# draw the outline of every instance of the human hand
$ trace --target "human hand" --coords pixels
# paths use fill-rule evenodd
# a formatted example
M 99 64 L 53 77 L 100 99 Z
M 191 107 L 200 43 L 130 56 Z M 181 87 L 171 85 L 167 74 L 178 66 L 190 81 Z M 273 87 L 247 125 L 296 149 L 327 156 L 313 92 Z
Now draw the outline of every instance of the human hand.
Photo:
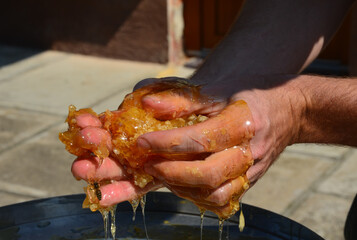
M 254 159 L 254 165 L 247 170 L 247 177 L 252 186 L 264 174 L 282 150 L 288 145 L 293 143 L 299 129 L 298 119 L 299 107 L 302 106 L 297 96 L 292 89 L 283 84 L 264 90 L 237 91 L 231 95 L 225 94 L 232 91 L 233 86 L 228 86 L 229 91 L 217 92 L 217 87 L 207 85 L 203 87 L 201 91 L 215 97 L 213 101 L 188 101 L 186 96 L 168 96 L 161 94 L 148 95 L 142 99 L 143 105 L 155 112 L 156 117 L 167 119 L 194 113 L 207 115 L 212 118 L 196 125 L 165 131 L 148 133 L 138 137 L 138 146 L 156 152 L 171 154 L 185 153 L 190 154 L 208 153 L 208 157 L 191 161 L 181 161 L 174 158 L 168 159 L 155 159 L 145 165 L 145 171 L 163 181 L 166 186 L 177 195 L 192 200 L 200 207 L 211 210 L 224 217 L 228 216 L 237 207 L 232 198 L 239 196 L 247 189 L 247 181 L 242 175 L 250 164 L 250 160 Z M 243 141 L 251 138 L 245 135 L 253 134 L 255 129 L 255 137 L 248 143 Z M 245 108 L 240 99 L 248 103 L 251 113 Z M 142 86 L 149 82 L 160 80 L 150 79 L 138 84 Z M 242 143 L 242 139 L 244 144 L 239 147 L 234 147 Z M 251 125 L 246 125 L 248 120 Z M 228 89 L 221 86 L 223 90 Z M 297 111 L 293 111 L 294 106 Z
M 69 106 L 69 113 L 66 121 L 69 126 L 68 131 L 60 133 L 60 140 L 66 145 L 66 149 L 71 153 L 79 157 L 74 163 L 72 167 L 73 175 L 78 179 L 84 179 L 90 184 L 86 189 L 88 199 L 85 203 L 89 202 L 89 207 L 93 210 L 111 205 L 127 200 L 132 200 L 148 191 L 160 186 L 160 181 L 143 172 L 142 164 L 152 155 L 146 151 L 142 151 L 136 147 L 136 142 L 137 136 L 146 132 L 165 129 L 182 126 L 182 121 L 188 124 L 188 120 L 176 119 L 172 121 L 159 121 L 143 109 L 141 102 L 142 97 L 149 93 L 165 94 L 185 96 L 192 92 L 196 92 L 197 88 L 183 83 L 164 83 L 156 85 L 151 85 L 141 89 L 127 96 L 117 111 L 108 111 L 98 115 L 90 109 L 84 109 L 76 110 L 74 106 Z M 98 186 L 103 186 L 99 189 L 104 191 L 98 196 Z M 192 124 L 200 119 L 189 119 Z M 122 191 L 123 186 L 125 191 Z
M 74 177 L 78 180 L 84 180 L 91 184 L 95 182 L 98 183 L 105 183 L 104 185 L 100 186 L 101 196 L 99 203 L 101 207 L 108 207 L 124 201 L 130 201 L 139 198 L 149 191 L 162 187 L 160 180 L 152 181 L 143 188 L 141 188 L 135 185 L 132 178 L 127 173 L 126 168 L 116 160 L 109 156 L 102 159 L 92 153 L 87 154 L 86 152 L 89 148 L 93 152 L 99 151 L 104 144 L 106 146 L 100 150 L 107 149 L 112 152 L 112 143 L 111 134 L 102 128 L 102 123 L 97 116 L 84 112 L 80 112 L 74 116 L 75 125 L 81 129 L 78 136 L 81 142 L 81 146 L 84 146 L 88 149 L 80 149 L 81 153 L 77 153 L 77 155 L 82 155 L 73 162 L 71 170 Z M 90 195 L 87 188 L 87 196 Z
M 264 95 L 260 91 L 241 92 L 232 96 L 231 103 L 221 95 L 219 99 L 196 99 L 192 102 L 192 96 L 186 92 L 158 92 L 154 95 L 143 97 L 142 104 L 148 110 L 153 111 L 157 118 L 168 119 L 196 113 L 204 114 L 212 117 L 208 121 L 189 127 L 171 130 L 170 133 L 176 132 L 181 138 L 170 142 L 175 146 L 165 146 L 167 136 L 176 136 L 167 132 L 156 132 L 144 135 L 138 139 L 138 145 L 144 148 L 144 142 L 149 143 L 153 152 L 170 155 L 171 162 L 158 157 L 146 167 L 147 172 L 164 181 L 166 186 L 178 195 L 192 200 L 198 205 L 206 209 L 211 210 L 224 217 L 230 215 L 233 209 L 237 208 L 237 201 L 231 201 L 234 197 L 239 196 L 247 187 L 247 180 L 243 174 L 251 163 L 251 157 L 248 143 L 242 140 L 249 140 L 253 132 L 253 120 L 249 121 L 250 125 L 246 124 L 251 115 L 245 104 L 241 101 L 234 101 L 245 95 L 245 100 L 253 104 L 263 99 Z M 89 181 L 95 179 L 110 180 L 110 184 L 101 187 L 103 198 L 100 204 L 104 206 L 127 200 L 131 200 L 147 191 L 157 188 L 161 185 L 160 181 L 155 180 L 156 184 L 150 184 L 144 189 L 140 189 L 127 179 L 123 167 L 116 161 L 110 158 L 105 158 L 101 166 L 98 158 L 87 156 L 74 161 L 72 171 L 75 177 Z M 81 113 L 74 122 L 81 128 L 80 138 L 99 147 L 104 144 L 111 151 L 111 144 L 110 134 L 101 128 L 98 118 Z M 272 154 L 268 154 L 247 172 L 249 180 L 254 183 L 272 162 L 267 161 Z M 267 112 L 261 111 L 252 111 L 252 116 L 260 122 L 267 123 L 256 116 L 270 116 L 268 111 L 273 108 L 266 108 Z M 255 149 L 252 153 L 259 157 L 259 150 L 264 150 L 265 144 L 261 145 L 254 144 Z M 178 154 L 186 160 L 205 159 L 201 156 L 209 156 L 203 161 L 179 161 Z M 253 140 L 260 136 L 270 136 L 268 130 L 264 134 L 258 134 Z M 164 139 L 162 144 L 154 139 L 158 137 Z M 261 106 L 270 106 L 263 102 L 263 104 L 258 104 L 257 110 Z M 215 130 L 223 124 L 226 129 Z M 209 91 L 209 87 L 204 87 L 201 91 Z M 200 177 L 200 172 L 204 172 L 205 177 Z M 149 141 L 152 136 L 153 145 Z M 275 95 L 267 94 L 270 98 Z M 239 148 L 233 146 L 241 144 Z M 173 171 L 166 171 L 167 167 Z M 189 133 L 187 138 L 185 132 Z M 259 127 L 265 124 L 258 124 Z M 159 136 L 154 134 L 164 134 Z M 160 169 L 164 171 L 160 173 Z
M 100 115 L 100 120 L 96 114 L 89 109 L 84 109 L 77 111 L 71 107 L 67 121 L 69 125 L 69 131 L 62 133 L 61 138 L 70 152 L 81 157 L 74 162 L 72 172 L 76 178 L 85 180 L 92 184 L 106 182 L 102 189 L 102 198 L 99 204 L 103 207 L 123 201 L 132 199 L 145 191 L 139 191 L 132 182 L 128 182 L 124 169 L 117 161 L 115 149 L 116 145 L 111 146 L 115 140 L 113 134 L 117 131 L 109 127 L 119 122 L 122 129 L 124 122 L 110 121 L 116 119 L 115 115 L 122 116 L 129 111 L 131 104 L 142 100 L 141 94 L 147 92 L 152 93 L 154 89 L 156 96 L 164 97 L 180 104 L 173 107 L 181 111 L 177 116 L 178 117 L 187 110 L 181 107 L 185 102 L 180 100 L 187 100 L 186 104 L 197 100 L 198 103 L 212 107 L 213 103 L 198 94 L 196 87 L 191 87 L 186 84 L 159 84 L 144 89 L 127 98 L 118 111 L 110 112 Z M 216 166 L 218 160 L 226 155 L 242 155 L 245 161 L 235 165 L 234 170 L 227 168 L 221 172 L 225 179 L 216 178 L 216 182 L 207 183 L 206 179 L 200 179 L 202 186 L 209 184 L 217 187 L 225 183 L 225 189 L 232 192 L 237 200 L 243 190 L 248 187 L 246 178 L 244 174 L 247 169 L 252 163 L 249 148 L 247 141 L 252 137 L 253 131 L 250 125 L 250 113 L 244 102 L 236 102 L 226 108 L 237 112 L 244 116 L 241 123 L 234 122 L 244 128 L 235 128 L 232 119 L 226 119 L 227 128 L 216 131 L 210 131 L 203 129 L 196 129 L 205 134 L 206 138 L 201 140 L 207 150 L 212 151 L 219 151 L 229 145 L 233 148 L 222 153 L 207 158 L 206 162 Z M 213 206 L 209 201 L 215 201 L 215 194 L 212 190 L 210 197 L 206 197 L 200 206 L 218 213 L 223 216 L 231 215 L 233 201 L 227 206 Z M 159 153 L 155 151 L 150 151 L 150 155 L 159 158 L 168 157 L 177 161 L 181 159 L 188 160 L 201 159 L 203 151 L 195 153 L 172 154 Z M 215 126 L 216 122 L 222 123 L 222 119 L 225 120 L 228 111 L 223 111 L 222 113 L 209 119 L 204 126 L 209 125 Z M 189 165 L 185 167 L 198 176 L 202 175 L 203 168 L 196 168 Z M 172 115 L 166 108 L 164 114 L 160 112 L 161 118 L 166 115 L 175 118 L 176 114 Z M 155 184 L 150 185 L 144 190 L 150 190 L 159 185 L 157 179 Z M 123 187 L 130 187 L 131 193 L 121 191 Z M 176 185 L 185 184 L 185 176 Z M 87 189 L 87 195 L 91 198 L 91 188 Z M 173 191 L 177 192 L 186 190 L 178 188 L 174 190 L 170 187 Z M 113 190 L 108 194 L 104 190 Z M 240 205 L 234 205 L 235 210 Z M 194 187 L 192 183 L 189 183 L 190 187 Z M 120 192 L 120 197 L 115 195 Z M 230 136 L 229 132 L 235 132 Z M 108 199 L 112 200 L 108 205 Z M 235 146 L 239 144 L 239 149 Z M 168 124 L 164 121 L 164 125 Z

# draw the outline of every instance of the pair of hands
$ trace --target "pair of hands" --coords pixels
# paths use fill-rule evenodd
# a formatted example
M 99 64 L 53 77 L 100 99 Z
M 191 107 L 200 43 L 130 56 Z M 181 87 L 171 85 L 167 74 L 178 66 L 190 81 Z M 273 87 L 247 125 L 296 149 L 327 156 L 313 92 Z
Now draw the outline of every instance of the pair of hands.
M 291 98 L 287 99 L 284 85 L 266 90 L 260 90 L 238 91 L 234 93 L 225 92 L 223 87 L 217 93 L 217 87 L 207 85 L 202 87 L 201 93 L 214 97 L 215 101 L 189 101 L 185 95 L 171 95 L 159 94 L 145 96 L 142 100 L 143 106 L 153 112 L 155 117 L 161 119 L 170 119 L 174 117 L 188 116 L 193 113 L 207 115 L 210 119 L 202 123 L 187 127 L 164 131 L 147 133 L 139 137 L 137 142 L 138 147 L 149 149 L 154 152 L 171 153 L 184 153 L 189 161 L 158 159 L 146 163 L 144 169 L 146 173 L 154 176 L 155 180 L 142 189 L 128 179 L 124 167 L 109 157 L 104 159 L 101 165 L 97 165 L 99 161 L 98 157 L 77 158 L 72 165 L 72 173 L 78 179 L 87 180 L 91 179 L 114 180 L 109 184 L 101 186 L 102 199 L 99 203 L 103 206 L 109 206 L 128 200 L 134 199 L 150 191 L 166 186 L 177 195 L 191 200 L 199 206 L 223 215 L 228 215 L 231 210 L 230 200 L 233 196 L 246 190 L 245 181 L 241 176 L 253 158 L 255 163 L 247 170 L 247 178 L 252 185 L 263 175 L 281 151 L 292 142 L 297 129 L 294 125 L 296 120 L 292 113 Z M 110 146 L 111 139 L 109 133 L 99 127 L 99 120 L 91 115 L 77 116 L 77 124 L 83 128 L 83 137 L 86 141 L 99 144 L 104 138 Z M 147 79 L 139 83 L 136 88 L 158 81 L 158 79 Z M 237 147 L 245 139 L 256 133 L 248 145 Z M 209 156 L 204 159 L 194 158 L 208 152 Z M 241 99 L 248 103 L 250 111 L 242 104 Z

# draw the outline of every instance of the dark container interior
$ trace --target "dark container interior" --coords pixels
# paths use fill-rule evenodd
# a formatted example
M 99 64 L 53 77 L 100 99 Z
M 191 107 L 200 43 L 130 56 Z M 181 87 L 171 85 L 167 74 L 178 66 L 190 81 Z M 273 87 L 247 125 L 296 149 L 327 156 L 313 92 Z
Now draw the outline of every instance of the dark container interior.
M 104 239 L 103 220 L 99 212 L 92 213 L 89 209 L 82 209 L 81 205 L 85 196 L 80 194 L 38 200 L 6 206 L 0 208 L 0 239 L 48 239 L 53 240 L 76 239 Z M 200 239 L 200 215 L 196 206 L 189 201 L 181 199 L 170 193 L 154 192 L 148 194 L 145 210 L 146 223 L 150 239 Z M 312 231 L 302 225 L 287 218 L 269 211 L 245 204 L 242 205 L 246 223 L 243 233 L 238 230 L 239 212 L 229 220 L 225 222 L 222 239 L 259 240 L 321 240 L 322 238 Z M 131 205 L 127 202 L 119 204 L 116 213 L 117 239 L 146 239 L 143 218 L 140 207 L 137 211 L 135 221 L 132 221 L 133 213 Z M 218 219 L 214 214 L 207 212 L 204 219 L 203 240 L 219 239 L 218 226 Z

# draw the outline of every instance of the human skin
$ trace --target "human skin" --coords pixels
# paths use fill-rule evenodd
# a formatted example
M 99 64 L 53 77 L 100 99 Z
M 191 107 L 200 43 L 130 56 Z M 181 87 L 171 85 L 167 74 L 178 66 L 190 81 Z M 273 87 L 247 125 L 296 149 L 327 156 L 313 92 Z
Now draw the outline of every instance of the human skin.
M 267 169 L 286 146 L 296 143 L 327 143 L 357 146 L 357 79 L 353 78 L 348 79 L 305 75 L 274 76 L 282 80 L 282 84 L 264 90 L 256 89 L 237 93 L 231 97 L 230 102 L 239 99 L 244 99 L 250 107 L 252 113 L 255 130 L 255 135 L 250 143 L 252 155 L 256 162 L 248 171 L 248 178 L 253 184 L 264 174 Z M 149 147 L 155 151 L 167 151 L 170 147 L 170 143 L 175 136 L 172 129 L 170 132 L 155 132 L 142 135 L 138 140 L 139 146 Z M 174 147 L 183 152 L 195 149 L 194 153 L 200 152 L 202 148 L 199 142 L 182 139 L 182 145 Z M 147 165 L 147 171 L 155 176 L 157 169 L 162 169 L 159 175 L 165 175 L 164 169 L 171 164 L 166 162 L 158 166 L 152 163 Z M 150 101 L 151 108 L 155 108 L 155 102 L 162 104 L 171 104 L 163 99 L 157 99 L 153 95 L 154 101 L 148 96 L 143 101 Z M 191 137 L 189 133 L 183 133 L 187 129 L 175 129 L 176 133 Z M 166 179 L 170 176 L 156 176 L 162 179 Z M 223 127 L 218 122 L 216 128 Z M 166 109 L 161 105 L 159 109 Z M 219 106 L 224 109 L 223 105 Z
M 284 79 L 283 84 L 264 90 L 257 89 L 238 93 L 230 98 L 233 102 L 237 99 L 244 99 L 250 107 L 253 119 L 255 131 L 255 136 L 250 143 L 250 147 L 255 163 L 247 172 L 248 179 L 253 184 L 263 175 L 283 149 L 288 145 L 301 142 L 314 142 L 343 144 L 357 147 L 357 79 L 343 79 L 304 75 L 296 76 L 289 75 L 279 78 Z M 232 195 L 242 190 L 242 187 L 235 178 L 227 179 L 223 170 L 227 165 L 231 168 L 244 159 L 239 149 L 229 148 L 220 152 L 212 149 L 212 154 L 203 161 L 172 161 L 157 159 L 146 164 L 145 168 L 146 172 L 156 177 L 155 182 L 143 189 L 139 188 L 126 179 L 125 171 L 116 160 L 106 158 L 98 168 L 98 158 L 88 159 L 80 158 L 75 161 L 72 168 L 72 172 L 77 179 L 112 179 L 114 183 L 102 187 L 102 206 L 108 206 L 126 200 L 130 200 L 151 190 L 161 187 L 162 183 L 178 195 L 192 200 L 202 207 L 210 208 L 214 207 L 216 211 L 226 211 L 226 205 Z M 206 150 L 201 141 L 192 141 L 192 139 L 203 139 L 195 124 L 189 128 L 182 128 L 166 131 L 147 133 L 138 138 L 138 147 L 150 148 L 154 152 L 183 152 L 195 155 Z M 181 106 L 176 110 L 171 108 L 171 115 L 191 114 L 190 108 L 196 113 L 211 111 L 212 118 L 226 108 L 222 102 L 209 105 L 198 102 L 191 102 L 184 98 L 170 98 L 166 101 L 162 94 L 158 97 L 149 95 L 143 99 L 144 105 L 153 109 L 160 102 L 159 110 L 155 113 L 160 116 L 160 109 L 165 109 L 164 114 L 167 118 L 170 115 L 162 105 Z M 99 130 L 96 135 L 95 127 L 87 125 L 89 121 L 85 117 L 77 119 L 78 124 L 93 131 L 88 138 L 86 134 L 83 138 L 93 143 L 97 137 L 102 141 L 108 141 Z M 198 168 L 203 169 L 207 178 L 197 178 L 186 172 L 187 168 Z M 218 121 L 212 126 L 203 121 L 201 128 L 222 128 L 222 123 Z M 175 148 L 171 147 L 172 139 L 179 134 L 181 142 L 175 142 Z M 236 113 L 230 121 L 240 117 Z M 222 148 L 218 143 L 216 149 Z M 173 99 L 175 104 L 169 103 Z M 214 168 L 210 165 L 214 162 Z
M 246 173 L 252 185 L 263 175 L 286 146 L 296 143 L 307 142 L 342 144 L 356 146 L 357 92 L 356 79 L 341 79 L 316 76 L 298 75 L 318 54 L 327 43 L 340 24 L 352 1 L 317 0 L 313 1 L 289 1 L 267 0 L 255 5 L 251 0 L 247 2 L 239 18 L 229 34 L 208 58 L 200 69 L 191 77 L 190 81 L 203 86 L 202 93 L 213 97 L 217 100 L 210 105 L 202 105 L 198 102 L 192 103 L 186 99 L 174 98 L 175 102 L 163 96 L 148 96 L 143 99 L 144 105 L 154 111 L 158 117 L 171 118 L 166 109 L 179 115 L 192 113 L 205 114 L 213 117 L 225 109 L 229 103 L 242 99 L 247 102 L 252 114 L 255 135 L 250 144 L 252 156 L 255 160 L 254 164 Z M 144 189 L 140 189 L 127 180 L 121 166 L 110 159 L 111 165 L 110 170 L 97 169 L 93 167 L 96 163 L 96 159 L 77 159 L 72 166 L 73 175 L 79 179 L 88 179 L 88 173 L 97 174 L 105 179 L 115 179 L 115 183 L 101 188 L 103 197 L 101 203 L 104 206 L 131 199 L 163 184 L 180 196 L 187 197 L 200 204 L 223 208 L 232 194 L 239 188 L 231 178 L 218 187 L 207 180 L 207 188 L 196 188 L 189 176 L 184 174 L 183 168 L 176 167 L 180 163 L 158 159 L 145 165 L 145 170 L 156 177 L 156 183 Z M 178 134 L 190 136 L 195 126 L 190 128 L 171 130 L 167 132 L 153 132 L 141 136 L 138 141 L 138 147 L 150 148 L 156 151 L 171 151 L 169 139 Z M 202 151 L 202 145 L 198 142 L 183 139 L 176 147 L 176 151 L 196 153 Z M 233 152 L 213 152 L 210 158 L 214 158 L 222 154 L 230 154 L 231 159 L 237 159 Z M 138 87 L 157 80 L 152 79 L 141 82 Z M 175 106 L 185 106 L 185 111 L 181 113 Z M 180 175 L 180 187 L 174 179 Z M 175 169 L 167 173 L 166 168 Z M 216 168 L 224 167 L 217 164 Z M 216 127 L 221 127 L 218 121 Z M 234 114 L 231 119 L 237 118 Z

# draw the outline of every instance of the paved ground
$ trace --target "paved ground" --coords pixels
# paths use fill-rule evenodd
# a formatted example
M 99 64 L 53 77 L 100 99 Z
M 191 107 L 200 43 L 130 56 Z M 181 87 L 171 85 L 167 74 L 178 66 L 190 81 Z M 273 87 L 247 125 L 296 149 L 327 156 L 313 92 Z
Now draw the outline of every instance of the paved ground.
M 185 76 L 189 75 L 193 70 L 182 68 L 176 71 L 167 69 L 165 65 L 113 60 L 49 51 L 40 52 L 33 50 L 4 46 L 0 46 L 0 206 L 34 199 L 82 192 L 83 182 L 76 182 L 71 175 L 70 168 L 73 157 L 67 153 L 58 139 L 58 132 L 66 129 L 64 122 L 69 104 L 74 104 L 79 108 L 90 107 L 99 112 L 109 109 L 115 109 L 136 82 L 144 78 L 167 74 Z M 334 146 L 303 144 L 289 147 L 280 157 L 263 179 L 246 194 L 244 202 L 268 209 L 293 219 L 305 225 L 327 239 L 335 240 L 343 239 L 342 231 L 346 215 L 357 190 L 357 149 Z

